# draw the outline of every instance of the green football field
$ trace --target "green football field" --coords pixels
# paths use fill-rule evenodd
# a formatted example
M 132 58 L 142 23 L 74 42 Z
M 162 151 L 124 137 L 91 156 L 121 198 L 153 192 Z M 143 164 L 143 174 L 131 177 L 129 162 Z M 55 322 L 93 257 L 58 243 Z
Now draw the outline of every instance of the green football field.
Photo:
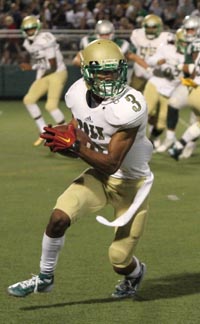
M 31 145 L 37 137 L 37 129 L 20 101 L 1 101 L 0 110 L 0 145 L 1 149 L 0 158 L 0 221 L 0 262 L 1 266 L 0 279 L 0 324 L 7 324 L 142 324 L 198 324 L 200 320 L 200 212 L 198 201 L 200 197 L 200 141 L 193 157 L 177 162 L 171 159 L 167 153 L 153 155 L 151 166 L 155 176 L 155 182 L 151 193 L 149 218 L 146 230 L 137 250 L 137 256 L 147 264 L 147 273 L 138 294 L 134 300 L 115 301 L 110 296 L 119 278 L 112 270 L 108 260 L 108 248 L 113 238 L 113 229 L 99 224 L 95 219 L 96 215 L 88 215 L 73 226 L 67 231 L 65 246 L 61 252 L 56 272 L 54 290 L 48 294 L 34 294 L 21 299 L 7 295 L 7 286 L 21 280 L 29 279 L 32 274 L 38 274 L 43 233 L 56 199 L 77 175 L 87 167 L 84 162 L 52 154 L 43 146 L 35 148 Z M 181 113 L 181 122 L 178 129 L 179 134 L 185 129 L 189 114 L 187 110 Z M 99 214 L 112 219 L 112 209 L 106 208 Z M 70 117 L 62 101 L 62 109 L 66 112 L 68 121 Z M 47 122 L 53 122 L 46 113 Z

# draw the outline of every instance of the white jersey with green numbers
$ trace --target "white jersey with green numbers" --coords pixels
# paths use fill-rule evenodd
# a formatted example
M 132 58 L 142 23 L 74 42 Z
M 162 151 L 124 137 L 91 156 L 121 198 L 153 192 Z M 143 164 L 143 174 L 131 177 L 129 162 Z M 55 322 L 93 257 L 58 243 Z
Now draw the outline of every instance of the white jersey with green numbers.
M 90 108 L 87 102 L 86 96 L 88 89 L 83 78 L 81 78 L 70 87 L 65 96 L 66 106 L 71 110 L 72 114 L 77 120 L 81 129 L 83 129 L 98 146 L 100 151 L 107 155 L 108 145 L 113 134 L 120 130 L 131 128 L 139 126 L 139 129 L 134 143 L 130 149 L 122 163 L 120 169 L 112 176 L 119 178 L 127 178 L 131 179 L 138 178 L 142 176 L 148 176 L 150 172 L 148 163 L 152 154 L 152 145 L 146 136 L 147 114 L 147 108 L 145 100 L 142 94 L 131 87 L 127 86 L 124 90 L 123 93 L 114 99 L 110 98 L 101 102 L 96 108 Z
M 56 41 L 56 39 L 52 33 L 46 32 L 40 32 L 35 38 L 33 42 L 27 39 L 24 40 L 23 46 L 27 51 L 30 54 L 32 62 L 32 68 L 36 70 L 37 72 L 36 77 L 37 79 L 41 78 L 50 67 L 49 60 L 49 59 L 56 58 L 57 68 L 56 72 L 66 70 L 66 68 L 61 51 L 60 50 L 59 45 Z

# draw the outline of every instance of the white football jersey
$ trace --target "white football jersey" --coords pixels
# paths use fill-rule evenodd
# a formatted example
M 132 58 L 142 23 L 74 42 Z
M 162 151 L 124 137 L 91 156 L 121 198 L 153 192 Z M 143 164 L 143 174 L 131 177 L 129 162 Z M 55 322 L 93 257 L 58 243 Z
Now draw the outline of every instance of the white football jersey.
M 127 86 L 121 95 L 112 99 L 110 98 L 101 102 L 96 108 L 90 108 L 86 100 L 86 96 L 88 89 L 83 78 L 81 78 L 70 87 L 65 96 L 66 105 L 71 111 L 73 116 L 77 119 L 80 128 L 84 130 L 89 135 L 93 142 L 99 146 L 99 150 L 105 154 L 107 154 L 108 145 L 113 134 L 122 129 L 133 128 L 140 125 L 135 141 L 122 163 L 120 169 L 112 176 L 119 178 L 127 178 L 131 179 L 149 175 L 150 171 L 148 163 L 151 157 L 152 151 L 152 145 L 146 136 L 147 112 L 147 108 L 145 100 L 142 94 L 131 87 Z
M 180 78 L 183 77 L 183 72 L 177 69 L 177 65 L 184 63 L 184 54 L 178 53 L 175 45 L 170 44 L 166 44 L 158 47 L 157 52 L 153 55 L 146 59 L 148 65 L 154 68 L 153 76 L 148 80 L 153 84 L 154 84 L 158 92 L 162 95 L 168 97 L 172 94 L 173 91 L 181 82 Z M 157 62 L 162 59 L 166 59 L 166 63 L 157 66 Z
M 140 56 L 145 60 L 154 54 L 155 54 L 158 48 L 161 44 L 167 44 L 168 42 L 172 37 L 171 38 L 171 33 L 167 32 L 161 32 L 161 34 L 156 38 L 151 40 L 147 38 L 145 32 L 144 28 L 138 28 L 133 30 L 131 35 L 130 38 L 131 42 L 134 46 L 136 49 L 136 54 Z M 144 79 L 148 79 L 151 75 L 148 71 L 135 62 L 134 64 L 134 71 L 136 75 L 136 76 L 146 78 Z
M 36 79 L 40 78 L 44 75 L 46 70 L 50 69 L 49 59 L 54 58 L 56 58 L 57 65 L 57 69 L 56 72 L 66 70 L 66 68 L 61 51 L 60 50 L 59 45 L 56 41 L 56 39 L 52 33 L 48 32 L 40 32 L 35 38 L 33 42 L 27 39 L 26 38 L 23 44 L 24 47 L 31 56 L 32 64 L 32 68 L 36 70 L 37 70 Z

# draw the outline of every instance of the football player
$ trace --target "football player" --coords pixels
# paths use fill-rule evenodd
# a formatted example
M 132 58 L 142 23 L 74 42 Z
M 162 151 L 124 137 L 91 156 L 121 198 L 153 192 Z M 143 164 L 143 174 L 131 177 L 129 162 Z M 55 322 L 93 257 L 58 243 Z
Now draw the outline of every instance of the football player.
M 65 119 L 64 115 L 58 106 L 67 77 L 67 70 L 58 44 L 53 34 L 49 32 L 41 32 L 41 24 L 38 18 L 34 16 L 28 16 L 23 19 L 21 26 L 21 29 L 25 39 L 23 46 L 30 55 L 30 63 L 21 63 L 20 66 L 23 71 L 32 70 L 36 70 L 36 79 L 33 83 L 24 97 L 23 102 L 29 113 L 35 122 L 39 131 L 39 134 L 41 134 L 46 123 L 42 115 L 42 113 L 37 103 L 39 99 L 45 95 L 47 95 L 47 100 L 45 106 L 45 108 L 51 116 L 56 124 L 61 124 L 65 122 Z M 43 140 L 39 137 L 34 143 L 34 147 L 41 144 Z
M 131 87 L 127 85 L 127 63 L 119 47 L 111 40 L 100 39 L 92 42 L 81 52 L 81 68 L 83 77 L 75 82 L 68 90 L 65 97 L 66 105 L 71 111 L 73 117 L 63 133 L 58 132 L 56 128 L 45 127 L 45 131 L 41 136 L 46 139 L 46 143 L 54 152 L 59 151 L 67 152 L 69 149 L 91 166 L 76 178 L 57 200 L 43 237 L 40 267 L 40 274 L 31 278 L 8 287 L 9 294 L 21 297 L 37 291 L 42 292 L 49 291 L 53 288 L 54 276 L 59 253 L 63 245 L 67 228 L 75 223 L 81 218 L 93 212 L 97 212 L 108 204 L 112 205 L 115 220 L 110 222 L 101 216 L 96 217 L 99 222 L 114 228 L 114 237 L 109 249 L 109 259 L 114 271 L 123 277 L 122 281 L 115 287 L 112 298 L 122 298 L 134 296 L 144 276 L 146 267 L 135 255 L 137 245 L 142 235 L 147 218 L 148 204 L 148 197 L 153 181 L 153 175 L 148 165 L 152 154 L 152 143 L 146 138 L 147 108 L 145 100 L 142 94 Z M 74 128 L 77 124 L 84 130 L 95 145 L 95 149 L 83 144 L 82 139 L 78 138 Z
M 171 41 L 175 37 L 169 32 L 163 31 L 163 23 L 162 19 L 158 16 L 153 14 L 148 14 L 143 20 L 142 24 L 142 28 L 137 28 L 133 30 L 131 35 L 130 40 L 136 50 L 136 54 L 140 57 L 145 61 L 151 56 L 156 53 L 158 47 L 162 44 L 166 44 Z M 152 75 L 151 70 L 141 66 L 136 62 L 134 65 L 130 85 L 139 91 L 143 91 L 147 81 Z
M 185 57 L 184 64 L 181 64 L 177 67 L 184 72 L 184 77 L 181 84 L 176 88 L 172 94 L 168 104 L 167 125 L 167 129 L 165 138 L 162 143 L 156 150 L 161 153 L 166 151 L 176 140 L 176 128 L 178 123 L 179 117 L 179 111 L 185 107 L 189 107 L 188 98 L 189 94 L 193 88 L 196 88 L 197 84 L 194 79 L 194 54 L 192 54 L 194 51 L 194 47 L 199 47 L 193 44 L 198 44 L 198 37 L 200 25 L 200 21 L 199 17 L 195 16 L 186 16 L 183 22 L 179 39 L 179 43 L 183 44 L 187 41 L 187 45 L 185 48 Z M 181 156 L 182 158 L 186 158 L 190 157 L 193 152 L 195 148 L 195 141 L 187 144 Z M 196 118 L 193 112 L 191 112 L 190 120 L 189 123 L 192 124 L 195 122 Z
M 188 44 L 185 42 L 179 42 L 183 40 L 182 39 L 183 30 L 179 29 L 175 35 L 175 44 L 170 43 L 159 46 L 156 53 L 148 58 L 147 62 L 153 69 L 153 75 L 148 81 L 145 87 L 144 91 L 144 95 L 147 102 L 148 103 L 149 121 L 153 126 L 150 135 L 149 133 L 150 139 L 154 145 L 155 150 L 159 144 L 160 140 L 160 136 L 166 128 L 166 123 L 168 108 L 168 102 L 173 92 L 181 82 L 179 78 L 183 77 L 183 72 L 176 66 L 182 65 L 184 61 L 184 56 L 185 48 Z

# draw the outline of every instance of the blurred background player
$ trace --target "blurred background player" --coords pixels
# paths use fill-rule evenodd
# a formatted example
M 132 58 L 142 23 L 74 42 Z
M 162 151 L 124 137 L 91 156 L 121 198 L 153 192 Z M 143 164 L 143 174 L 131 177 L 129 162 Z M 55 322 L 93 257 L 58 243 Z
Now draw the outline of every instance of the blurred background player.
M 148 65 L 153 68 L 153 74 L 146 84 L 144 91 L 145 98 L 148 103 L 148 110 L 149 120 L 153 125 L 151 132 L 149 135 L 150 139 L 154 145 L 154 149 L 156 149 L 160 142 L 160 136 L 166 128 L 166 123 L 168 107 L 168 102 L 170 97 L 174 90 L 181 82 L 180 80 L 183 75 L 182 71 L 176 68 L 178 65 L 183 64 L 184 60 L 184 55 L 186 43 L 181 46 L 179 41 L 182 35 L 182 30 L 177 30 L 175 37 L 175 42 L 162 45 L 159 46 L 156 53 L 148 58 L 147 61 Z
M 47 95 L 47 100 L 45 106 L 45 108 L 51 116 L 56 124 L 63 124 L 65 121 L 64 115 L 58 106 L 67 77 L 67 70 L 58 44 L 53 34 L 49 32 L 40 32 L 41 26 L 40 20 L 33 16 L 28 16 L 23 19 L 21 26 L 21 29 L 25 38 L 23 46 L 30 55 L 29 63 L 21 63 L 20 67 L 23 71 L 32 70 L 36 70 L 36 79 L 30 87 L 27 93 L 23 99 L 23 102 L 29 113 L 34 120 L 39 130 L 39 136 L 43 131 L 43 129 L 47 124 L 44 119 L 40 108 L 37 103 L 38 100 L 45 95 Z M 42 139 L 40 137 L 34 142 L 34 146 L 38 146 L 42 143 Z
M 137 28 L 133 30 L 131 35 L 130 40 L 132 44 L 136 50 L 136 54 L 140 57 L 145 61 L 151 56 L 156 53 L 158 47 L 162 44 L 166 44 L 173 39 L 173 35 L 169 32 L 163 31 L 163 23 L 162 19 L 158 16 L 153 14 L 148 14 L 143 20 L 142 24 L 142 28 Z M 139 65 L 135 62 L 133 69 L 130 85 L 134 88 L 140 91 L 143 91 L 146 83 L 152 74 L 150 70 Z
M 140 65 L 145 69 L 149 67 L 148 66 L 142 58 L 135 54 L 136 50 L 133 45 L 130 44 L 127 40 L 119 38 L 115 36 L 115 28 L 112 22 L 111 22 L 107 20 L 99 20 L 96 24 L 95 29 L 95 33 L 94 35 L 84 36 L 81 40 L 80 45 L 80 49 L 84 49 L 89 43 L 97 39 L 107 39 L 111 40 L 117 44 L 120 48 L 122 52 L 125 56 L 127 60 L 136 62 Z M 76 56 L 74 58 L 72 62 L 73 65 L 81 67 L 80 66 L 81 62 L 80 57 L 80 52 L 78 52 Z
M 187 42 L 187 49 L 185 53 L 185 62 L 177 67 L 184 71 L 184 77 L 182 80 L 182 84 L 177 87 L 171 96 L 168 105 L 167 124 L 167 128 L 166 135 L 161 146 L 157 148 L 157 152 L 161 153 L 166 151 L 176 140 L 176 129 L 179 119 L 179 111 L 186 107 L 192 107 L 189 102 L 188 98 L 189 95 L 197 86 L 200 81 L 197 75 L 197 69 L 194 68 L 199 64 L 196 60 L 198 56 L 200 49 L 199 31 L 200 27 L 200 18 L 196 16 L 186 16 L 183 22 L 182 28 L 183 32 L 182 39 Z M 194 150 L 196 145 L 194 140 L 186 145 L 182 153 L 181 157 L 186 158 L 190 157 Z M 193 124 L 196 119 L 196 115 L 191 111 L 189 124 Z

